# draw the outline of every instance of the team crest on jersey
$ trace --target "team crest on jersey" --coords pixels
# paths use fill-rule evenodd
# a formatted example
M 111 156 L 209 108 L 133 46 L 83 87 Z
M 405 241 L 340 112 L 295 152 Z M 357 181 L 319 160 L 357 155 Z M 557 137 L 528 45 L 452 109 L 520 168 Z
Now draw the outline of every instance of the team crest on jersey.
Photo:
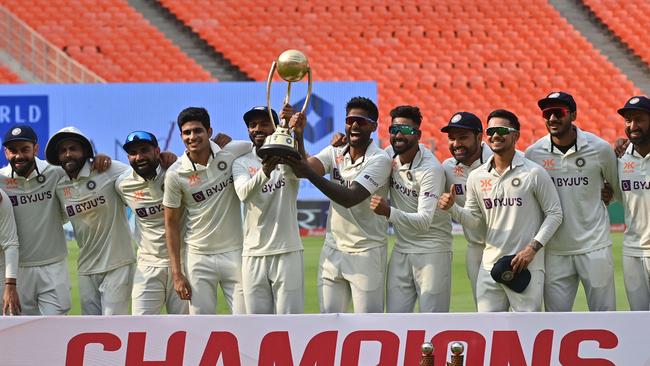
M 144 199 L 144 192 L 143 190 L 139 190 L 134 192 L 134 198 L 136 201 L 140 201 Z
M 556 167 L 555 160 L 553 159 L 546 159 L 544 160 L 543 161 L 543 167 L 548 171 L 552 171 L 557 170 Z
M 456 177 L 463 177 L 464 175 L 464 170 L 462 166 L 458 165 L 457 164 L 454 168 L 454 173 Z
M 513 187 L 519 187 L 521 184 L 521 180 L 518 178 L 514 178 L 511 183 Z
M 36 181 L 41 184 L 45 182 L 46 181 L 46 177 L 44 175 L 41 174 L 37 175 L 36 180 Z
M 6 188 L 16 188 L 18 187 L 17 180 L 14 178 L 6 178 L 4 183 Z
M 200 185 L 201 181 L 201 179 L 198 173 L 194 173 L 188 177 L 188 183 L 190 187 L 192 187 Z
M 481 179 L 480 181 L 481 187 L 481 191 L 484 192 L 488 192 L 492 190 L 492 180 L 490 179 Z
M 228 166 L 226 162 L 224 161 L 219 161 L 217 164 L 217 168 L 222 171 L 227 169 Z
M 580 168 L 584 167 L 586 163 L 585 159 L 583 158 L 580 158 L 576 159 L 576 166 Z
M 634 173 L 636 169 L 636 162 L 625 162 L 624 165 L 624 170 L 623 168 L 624 173 Z
M 94 190 L 96 188 L 96 184 L 95 181 L 91 180 L 89 180 L 86 185 L 86 187 L 90 190 Z

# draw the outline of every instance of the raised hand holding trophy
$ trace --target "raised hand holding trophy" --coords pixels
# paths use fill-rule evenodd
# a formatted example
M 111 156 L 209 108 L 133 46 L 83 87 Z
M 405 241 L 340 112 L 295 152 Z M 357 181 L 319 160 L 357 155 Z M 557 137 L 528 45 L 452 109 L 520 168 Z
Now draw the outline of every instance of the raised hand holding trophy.
M 308 76 L 308 86 L 306 98 L 302 108 L 301 113 L 305 112 L 310 99 L 312 86 L 312 76 L 308 61 L 306 57 L 302 52 L 295 50 L 287 50 L 280 55 L 277 60 L 273 62 L 267 81 L 267 103 L 270 120 L 272 121 L 270 96 L 272 81 L 274 74 L 277 68 L 278 75 L 284 80 L 288 82 L 287 90 L 283 104 L 289 104 L 292 83 L 299 81 L 306 75 Z M 297 159 L 302 158 L 296 147 L 296 140 L 291 136 L 291 131 L 286 120 L 283 118 L 273 134 L 267 137 L 263 146 L 257 150 L 257 154 L 263 159 L 267 156 L 277 156 L 282 157 L 291 156 Z

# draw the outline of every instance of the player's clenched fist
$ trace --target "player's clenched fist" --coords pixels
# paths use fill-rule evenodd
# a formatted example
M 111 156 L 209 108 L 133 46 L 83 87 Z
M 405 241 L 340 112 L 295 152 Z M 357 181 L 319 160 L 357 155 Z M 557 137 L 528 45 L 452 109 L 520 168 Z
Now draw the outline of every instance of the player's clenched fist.
M 189 282 L 183 274 L 173 275 L 173 282 L 175 290 L 179 296 L 183 300 L 190 300 L 192 295 L 191 287 Z
M 443 193 L 438 201 L 438 208 L 445 210 L 448 210 L 454 205 L 456 196 L 455 190 L 455 186 L 453 183 L 450 187 L 450 188 L 449 192 L 447 192 Z
M 387 201 L 382 197 L 377 195 L 372 195 L 370 203 L 370 207 L 376 214 L 381 215 L 388 217 L 390 216 L 390 206 L 389 206 Z

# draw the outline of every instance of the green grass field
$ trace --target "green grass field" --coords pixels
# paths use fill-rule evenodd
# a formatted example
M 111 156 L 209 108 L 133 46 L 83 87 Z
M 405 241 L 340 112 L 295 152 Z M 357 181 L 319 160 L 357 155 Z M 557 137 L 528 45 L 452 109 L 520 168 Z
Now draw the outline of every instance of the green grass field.
M 466 245 L 466 241 L 462 235 L 456 235 L 454 239 L 454 249 L 452 273 L 452 289 L 451 312 L 471 312 L 475 311 L 470 285 L 466 275 L 464 262 Z M 305 308 L 306 313 L 318 313 L 319 311 L 316 281 L 318 260 L 323 241 L 323 237 L 303 237 L 305 268 L 305 285 L 306 289 Z M 617 310 L 629 310 L 623 283 L 621 257 L 622 233 L 613 233 L 615 269 L 615 277 L 617 297 Z M 69 242 L 68 245 L 70 253 L 69 258 L 73 305 L 70 314 L 75 315 L 80 315 L 79 295 L 77 283 L 76 262 L 78 250 L 75 242 Z M 584 290 L 580 287 L 573 311 L 586 311 L 587 307 Z M 219 300 L 219 314 L 225 314 L 229 313 L 221 294 Z

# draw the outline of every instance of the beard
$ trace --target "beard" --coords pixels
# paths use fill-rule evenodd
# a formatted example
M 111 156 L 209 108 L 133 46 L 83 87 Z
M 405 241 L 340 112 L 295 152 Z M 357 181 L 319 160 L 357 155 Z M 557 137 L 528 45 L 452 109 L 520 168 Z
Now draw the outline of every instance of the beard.
M 156 175 L 156 170 L 158 165 L 152 160 L 142 160 L 131 164 L 134 171 L 140 176 L 144 178 L 150 178 Z
M 256 148 L 257 149 L 261 148 L 264 144 L 265 140 L 268 135 L 264 133 L 258 133 L 250 133 L 249 136 L 250 139 Z
M 646 131 L 641 130 L 643 129 L 638 129 L 633 132 L 638 132 L 640 133 L 640 137 L 634 137 L 634 138 L 630 136 L 632 132 L 628 129 L 626 127 L 625 131 L 627 136 L 631 143 L 632 143 L 636 145 L 644 145 L 650 143 L 650 130 Z
M 35 164 L 35 160 L 33 158 L 31 161 L 26 159 L 18 159 L 15 158 L 11 159 L 10 164 L 13 170 L 17 175 L 25 177 L 29 171 L 33 168 Z M 18 166 L 16 165 L 22 162 L 22 166 Z
M 73 158 L 69 158 L 67 159 L 61 160 L 61 167 L 65 170 L 68 175 L 72 175 L 72 173 L 76 173 L 80 171 L 84 165 L 86 160 L 85 158 L 79 158 L 77 159 Z
M 390 139 L 391 145 L 395 154 L 400 155 L 404 153 L 410 149 L 419 142 L 417 140 L 409 142 L 409 140 L 402 138 L 392 138 Z

